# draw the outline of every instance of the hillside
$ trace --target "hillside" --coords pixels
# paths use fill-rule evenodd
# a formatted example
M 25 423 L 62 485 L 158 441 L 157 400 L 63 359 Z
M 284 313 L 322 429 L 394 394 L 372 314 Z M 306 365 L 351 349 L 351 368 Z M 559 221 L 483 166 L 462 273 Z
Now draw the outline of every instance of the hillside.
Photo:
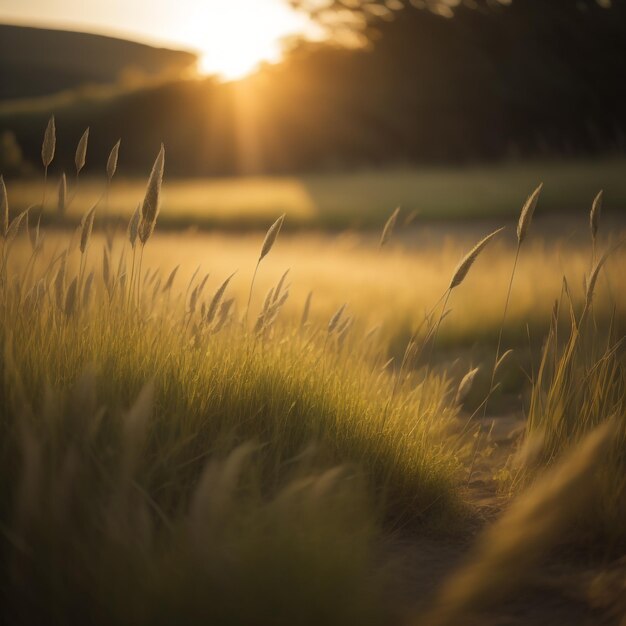
M 0 24 L 0 100 L 42 96 L 88 84 L 105 84 L 117 82 L 125 73 L 153 76 L 168 71 L 181 71 L 193 64 L 197 57 L 188 52 L 158 48 L 134 42 L 101 35 Z

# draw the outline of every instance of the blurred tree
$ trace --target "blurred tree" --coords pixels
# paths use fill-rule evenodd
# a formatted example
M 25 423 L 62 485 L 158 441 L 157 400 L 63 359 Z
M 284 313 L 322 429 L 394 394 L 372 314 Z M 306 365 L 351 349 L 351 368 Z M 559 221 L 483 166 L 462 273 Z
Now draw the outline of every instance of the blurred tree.
M 556 8 L 560 12 L 583 12 L 590 8 L 611 8 L 616 0 L 554 0 L 549 3 L 541 0 L 372 0 L 288 0 L 289 4 L 297 10 L 305 12 L 315 20 L 332 30 L 362 30 L 368 28 L 382 20 L 387 21 L 393 20 L 398 13 L 406 9 L 422 9 L 443 17 L 450 18 L 454 16 L 456 10 L 462 7 L 472 9 L 482 13 L 498 11 L 517 2 L 523 3 L 538 11 L 552 10 Z

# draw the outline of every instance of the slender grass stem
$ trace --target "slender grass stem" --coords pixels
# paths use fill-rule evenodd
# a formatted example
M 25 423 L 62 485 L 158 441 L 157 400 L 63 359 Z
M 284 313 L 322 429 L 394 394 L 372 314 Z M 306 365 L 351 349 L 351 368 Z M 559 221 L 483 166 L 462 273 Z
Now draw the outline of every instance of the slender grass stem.
M 250 287 L 248 300 L 247 303 L 246 310 L 244 318 L 244 326 L 248 327 L 247 326 L 249 312 L 254 285 L 257 273 L 260 264 L 261 258 L 257 262 L 253 275 Z
M 521 246 L 521 242 L 518 242 L 513 266 L 509 281 L 503 314 L 499 330 L 498 338 L 494 362 L 491 374 L 488 393 L 484 403 L 483 412 L 483 417 L 485 417 L 488 407 L 488 402 L 492 394 L 495 378 L 496 370 L 500 354 L 503 332 L 509 307 L 513 284 L 520 253 Z

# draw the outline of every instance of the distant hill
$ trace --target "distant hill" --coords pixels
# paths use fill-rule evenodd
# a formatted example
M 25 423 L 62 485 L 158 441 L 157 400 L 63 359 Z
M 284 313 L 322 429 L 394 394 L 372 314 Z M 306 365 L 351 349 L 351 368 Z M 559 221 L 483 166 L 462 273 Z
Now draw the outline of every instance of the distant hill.
M 117 82 L 125 75 L 153 76 L 168 72 L 173 73 L 182 71 L 195 63 L 196 56 L 189 52 L 159 48 L 121 39 L 93 34 L 9 25 L 0 25 L 0 100 L 42 96 L 88 84 L 107 84 Z

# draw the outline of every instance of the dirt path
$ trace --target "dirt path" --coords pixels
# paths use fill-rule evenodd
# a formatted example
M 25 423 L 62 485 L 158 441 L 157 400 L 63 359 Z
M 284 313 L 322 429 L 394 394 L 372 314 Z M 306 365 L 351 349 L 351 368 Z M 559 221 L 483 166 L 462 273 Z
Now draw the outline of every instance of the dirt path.
M 398 557 L 401 578 L 405 583 L 398 593 L 398 599 L 404 605 L 411 607 L 409 623 L 419 626 L 429 626 L 426 620 L 412 619 L 431 607 L 443 582 L 465 562 L 478 535 L 504 511 L 509 501 L 507 497 L 500 495 L 494 475 L 498 469 L 504 467 L 510 456 L 515 453 L 525 423 L 519 415 L 477 421 L 483 432 L 472 466 L 471 478 L 465 489 L 466 498 L 471 512 L 469 530 L 462 535 L 449 538 L 413 537 L 394 537 L 392 544 L 393 554 Z M 626 559 L 611 566 L 598 567 L 570 555 L 548 556 L 536 566 L 524 585 L 491 603 L 475 616 L 464 618 L 462 626 L 616 626 L 626 624 Z

